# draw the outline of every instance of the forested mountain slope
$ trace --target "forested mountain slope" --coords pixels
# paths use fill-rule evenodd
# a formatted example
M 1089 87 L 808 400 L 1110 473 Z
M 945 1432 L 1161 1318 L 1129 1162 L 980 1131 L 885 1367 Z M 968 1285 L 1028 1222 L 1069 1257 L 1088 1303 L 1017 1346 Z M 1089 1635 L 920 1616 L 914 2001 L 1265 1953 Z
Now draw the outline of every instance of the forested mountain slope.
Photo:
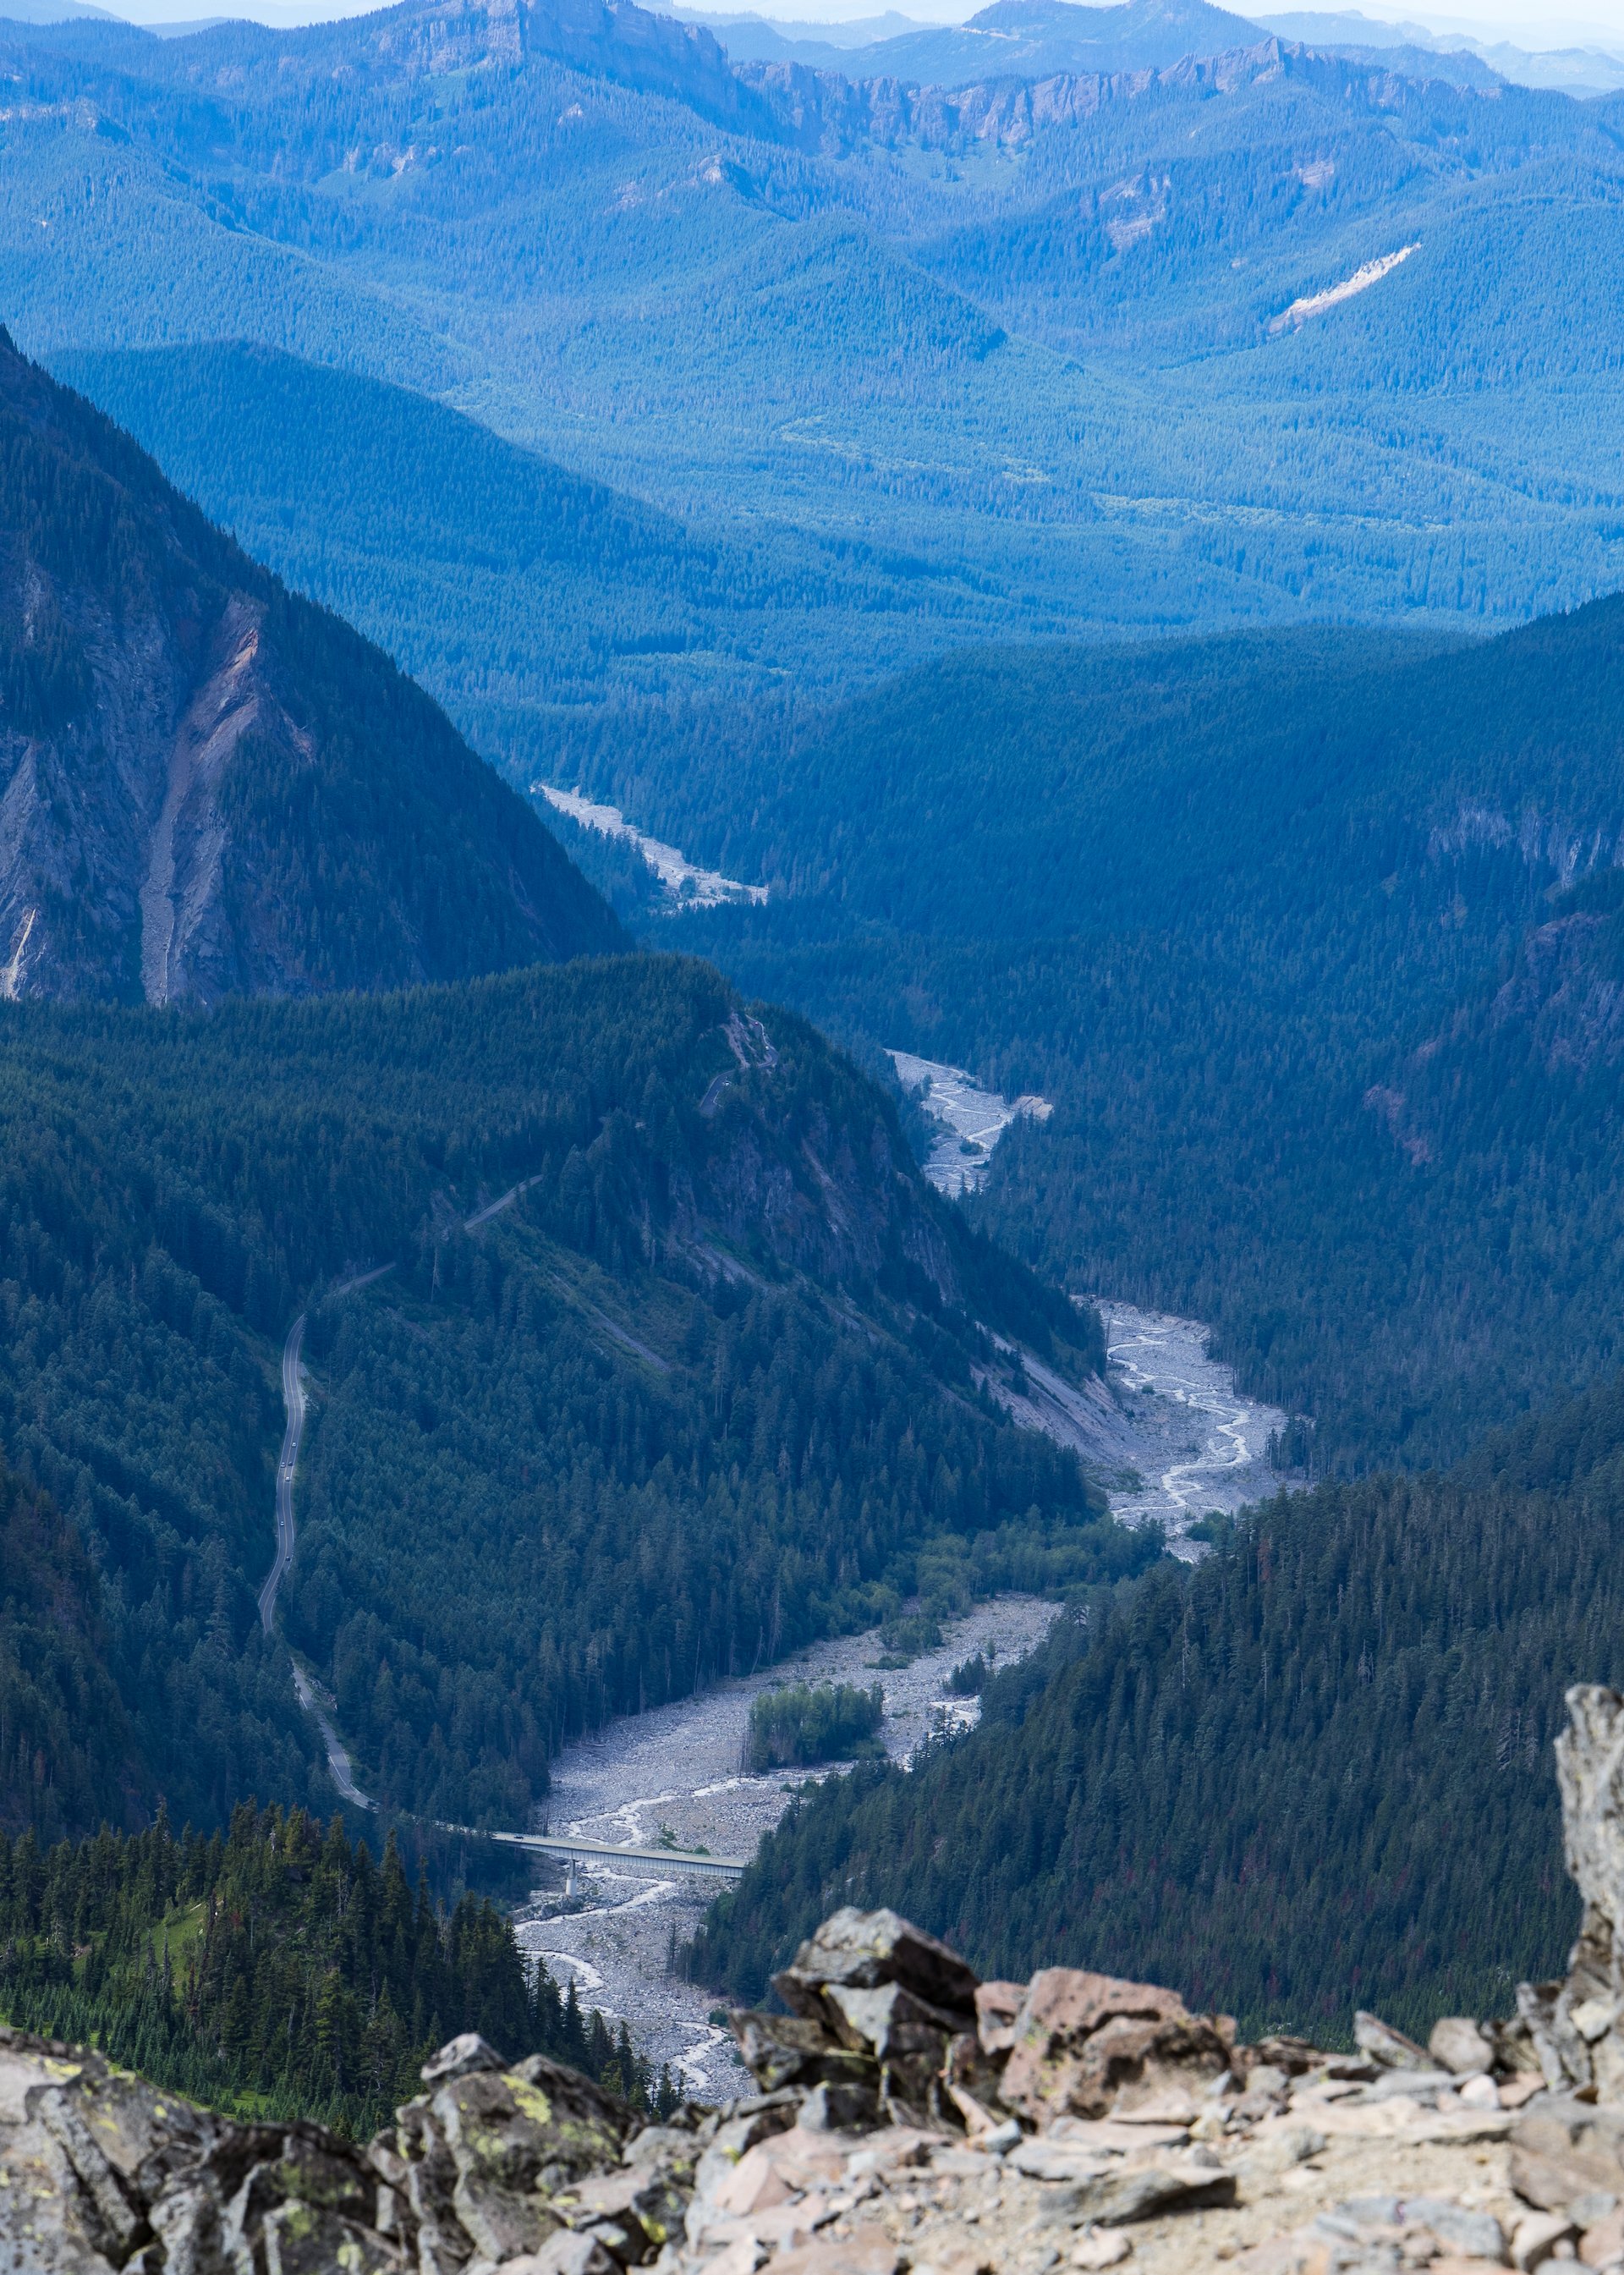
M 752 989 L 790 1001 L 855 1043 L 964 1064 L 1010 1096 L 1034 1090 L 1057 1102 L 1054 1119 L 1010 1131 L 981 1206 L 1001 1239 L 1070 1284 L 1208 1319 L 1250 1388 L 1311 1418 L 1314 1460 L 1328 1467 L 1454 1459 L 1492 1424 L 1617 1362 L 1624 1241 L 1610 1000 L 1613 921 L 1601 878 L 1619 859 L 1624 730 L 1624 608 L 1613 601 L 1464 649 L 1326 631 L 1125 650 L 1002 651 L 956 659 L 864 695 L 804 740 L 793 758 L 715 784 L 699 766 L 593 776 L 647 827 L 775 889 L 766 910 L 683 921 Z M 1560 898 L 1594 872 L 1601 900 Z
M 773 1837 L 736 1893 L 721 1900 L 695 1955 L 703 1977 L 751 1998 L 833 1901 L 890 1903 L 963 1948 L 986 1973 L 1019 1976 L 1036 1957 L 1175 1984 L 1195 2006 L 1235 2012 L 1243 2028 L 1343 2029 L 1350 1999 L 1424 2035 L 1439 2013 L 1503 2013 L 1514 1982 L 1556 1973 L 1579 1923 L 1577 1900 L 1558 1870 L 1557 1809 L 1548 1765 L 1566 1679 L 1617 1682 L 1624 1652 L 1617 1538 L 1624 1515 L 1624 1386 L 1617 1379 L 1497 1439 L 1449 1476 L 1332 1485 L 1268 1505 L 1219 1535 L 1210 1557 L 1194 1570 L 1168 1562 L 1052 1645 L 1048 1666 L 1014 1668 L 989 1686 L 980 1727 L 910 1773 L 862 1772 L 827 1781 Z
M 466 1824 L 523 1825 L 563 1735 L 892 1609 L 914 1591 L 944 1610 L 992 1584 L 1061 1584 L 1137 1568 L 1157 1546 L 1111 1526 L 1072 1456 L 1005 1422 L 977 1382 L 1002 1370 L 986 1326 L 1044 1350 L 1079 1379 L 1099 1363 L 1099 1325 L 988 1247 L 923 1184 L 886 1100 L 789 1014 L 747 1014 L 714 971 L 671 960 L 621 958 L 383 997 L 224 1001 L 209 1012 L 4 1006 L 0 1123 L 0 1451 L 32 1481 L 11 1528 L 26 1555 L 13 1570 L 0 1813 L 47 1836 L 168 1802 L 177 1822 L 217 1823 L 246 1792 L 291 1802 L 329 1794 L 281 1645 L 261 1636 L 253 1597 L 271 1563 L 283 1337 L 303 1310 L 313 1406 L 298 1485 L 298 1552 L 280 1598 L 287 1635 L 333 1690 L 361 1781 L 389 1804 Z M 69 1615 L 47 1651 L 37 1608 L 55 1595 Z M 525 1191 L 472 1228 L 464 1221 L 522 1180 Z M 102 1699 L 117 1693 L 93 1730 L 68 1698 Z M 389 1263 L 386 1277 L 344 1293 L 356 1272 Z
M 750 747 L 780 730 L 786 674 L 804 693 L 848 682 L 857 656 L 865 672 L 903 665 L 952 638 L 1053 630 L 1064 617 L 1014 605 L 948 563 L 899 563 L 861 547 L 759 526 L 706 536 L 631 495 L 582 479 L 419 393 L 246 345 L 56 356 L 57 374 L 90 397 L 152 452 L 174 482 L 289 585 L 346 616 L 429 690 L 480 750 L 502 755 L 517 781 L 570 782 L 601 745 L 684 744 L 697 706 L 703 705 L 703 738 Z
M 346 625 L 291 593 L 215 530 L 103 416 L 26 362 L 0 334 L 0 996 L 209 1001 L 230 991 L 299 993 L 445 978 L 614 947 L 616 924 L 526 806 L 472 752 L 424 693 Z
M 519 1951 L 510 1918 L 467 1893 L 448 1912 L 437 1912 L 422 1881 L 414 1893 L 393 1839 L 379 1858 L 334 1819 L 325 1830 L 302 1812 L 240 1805 L 211 1839 L 193 1829 L 179 1838 L 163 1818 L 133 1836 L 109 1832 L 44 1851 L 30 1832 L 14 1842 L 0 1835 L 0 1992 L 10 2022 L 99 2048 L 149 2080 L 248 2116 L 313 2119 L 364 2137 L 419 2080 L 419 2066 L 455 2024 L 515 2051 L 547 2052 L 647 2107 L 654 2084 L 621 2029 L 618 2039 Z
M 816 546 L 873 549 L 886 661 L 898 662 L 896 614 L 945 615 L 950 638 L 975 631 L 974 592 L 1026 624 L 1153 625 L 1413 612 L 1511 621 L 1616 583 L 1620 528 L 1608 410 L 1619 348 L 1618 136 L 1612 108 L 1507 87 L 1473 89 L 1265 40 L 1154 71 L 994 78 L 957 89 L 760 64 L 732 71 L 706 32 L 625 5 L 605 11 L 416 1 L 378 15 L 286 34 L 233 25 L 167 42 L 111 26 L 8 27 L 0 42 L 17 93 L 0 135 L 0 226 L 19 337 L 46 355 L 246 340 L 439 397 L 566 466 L 661 503 L 709 534 L 783 521 Z

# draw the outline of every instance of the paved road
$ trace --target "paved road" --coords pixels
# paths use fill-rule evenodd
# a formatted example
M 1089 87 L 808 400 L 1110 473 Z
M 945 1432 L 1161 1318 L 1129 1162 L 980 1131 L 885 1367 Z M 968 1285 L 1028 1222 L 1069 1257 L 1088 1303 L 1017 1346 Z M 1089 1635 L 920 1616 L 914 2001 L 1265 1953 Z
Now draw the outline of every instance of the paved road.
M 296 1661 L 292 1671 L 296 1694 L 302 1707 L 314 1719 L 324 1742 L 329 1773 L 342 1798 L 359 1809 L 373 1811 L 377 1803 L 355 1785 L 350 1758 L 308 1676 Z
M 306 1410 L 300 1359 L 306 1316 L 302 1312 L 294 1321 L 285 1340 L 282 1364 L 282 1387 L 287 1418 L 276 1477 L 276 1554 L 271 1570 L 260 1593 L 259 1605 L 262 1628 L 268 1636 L 272 1633 L 276 1597 L 280 1583 L 291 1562 L 297 1536 L 293 1508 L 293 1487 Z
M 301 1312 L 289 1330 L 283 1354 L 282 1386 L 286 1417 L 276 1488 L 276 1556 L 258 1599 L 262 1626 L 266 1635 L 272 1634 L 277 1591 L 292 1559 L 297 1538 L 292 1495 L 307 1408 L 301 1368 L 302 1341 L 307 1316 Z M 735 1878 L 744 1871 L 746 1859 L 710 1856 L 659 1848 L 626 1847 L 535 1834 L 500 1833 L 492 1836 L 510 1843 L 579 1860 L 614 1860 L 623 1868 L 695 1873 L 709 1877 Z M 372 1810 L 378 1804 L 355 1785 L 350 1757 L 306 1675 L 295 1665 L 294 1682 L 300 1704 L 315 1719 L 323 1739 L 330 1774 L 342 1797 L 358 1808 Z M 525 1180 L 465 1220 L 467 1231 L 476 1230 L 510 1206 L 533 1180 Z M 351 1278 L 331 1292 L 342 1296 L 385 1276 L 394 1267 L 389 1264 Z M 441 1831 L 466 1830 L 434 1821 Z

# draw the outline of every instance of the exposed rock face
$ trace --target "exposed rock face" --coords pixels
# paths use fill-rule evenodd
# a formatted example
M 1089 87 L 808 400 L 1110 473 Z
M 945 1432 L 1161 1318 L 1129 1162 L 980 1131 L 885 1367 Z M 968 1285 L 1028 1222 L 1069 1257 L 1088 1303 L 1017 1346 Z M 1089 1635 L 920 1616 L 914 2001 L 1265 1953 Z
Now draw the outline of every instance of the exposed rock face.
M 427 697 L 350 628 L 285 592 L 184 501 L 125 435 L 20 357 L 0 332 L 0 997 L 101 998 L 162 1004 L 234 993 L 300 993 L 446 979 L 620 945 L 616 922 L 527 806 L 472 753 Z
M 1524 1997 L 1535 2022 L 1443 2018 L 1424 2050 L 1372 2015 L 1358 2016 L 1358 2053 L 1330 2054 L 1293 2037 L 1237 2046 L 1226 2018 L 1192 2016 L 1174 1992 L 1073 1969 L 1044 1969 L 1027 1984 L 981 1983 L 954 1953 L 894 1913 L 836 1912 L 776 1980 L 790 2014 L 739 2014 L 734 2028 L 763 2092 L 651 2126 L 587 2081 L 537 2056 L 510 2067 L 478 2036 L 453 2040 L 423 2069 L 424 2090 L 365 2150 L 306 2125 L 237 2124 L 193 2108 L 76 2049 L 0 2033 L 0 2267 L 37 2275 L 616 2275 L 643 2265 L 672 2275 L 1040 2275 L 1060 2264 L 1173 2275 L 1232 2265 L 1255 2275 L 1468 2275 L 1566 2260 L 1624 2275 L 1624 2090 L 1590 2007 L 1611 2007 L 1624 1848 L 1624 1697 L 1588 1688 L 1568 1694 L 1573 1725 L 1559 1752 L 1569 1862 L 1587 1901 L 1573 1976 Z M 1568 2038 L 1584 2047 L 1590 2076 L 1568 2075 Z
M 1599 1686 L 1576 1686 L 1568 1691 L 1569 1727 L 1556 1741 L 1557 1772 L 1562 1798 L 1566 1863 L 1585 1903 L 1580 1935 L 1570 1956 L 1568 1976 L 1563 1982 L 1520 1986 L 1517 2000 L 1547 2083 L 1555 2090 L 1593 2090 L 1602 2102 L 1624 2102 L 1624 2033 L 1618 2026 L 1624 2009 L 1624 1696 Z

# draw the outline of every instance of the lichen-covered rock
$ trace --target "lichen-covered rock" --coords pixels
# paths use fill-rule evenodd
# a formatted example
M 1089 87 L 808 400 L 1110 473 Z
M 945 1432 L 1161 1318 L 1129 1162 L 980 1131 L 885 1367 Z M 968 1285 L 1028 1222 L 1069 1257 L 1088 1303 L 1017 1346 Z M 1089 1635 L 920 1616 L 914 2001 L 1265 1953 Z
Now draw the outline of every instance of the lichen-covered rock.
M 1062 2116 L 1100 2117 L 1129 2111 L 1173 2089 L 1203 2090 L 1229 2072 L 1232 2040 L 1212 2018 L 1191 2016 L 1175 1992 L 1076 1969 L 1051 1968 L 1032 1977 L 1011 2027 L 1012 2041 L 998 2090 L 1004 2105 L 1040 2128 Z
M 426 2067 L 432 2091 L 401 2108 L 394 2132 L 362 2150 L 311 2124 L 242 2124 L 218 2118 L 113 2068 L 97 2055 L 0 2032 L 0 2275 L 104 2275 L 115 2268 L 154 2275 L 459 2275 L 480 2260 L 487 2267 L 544 2243 L 571 2223 L 552 2196 L 621 2172 L 622 2152 L 637 2125 L 632 2112 L 576 2073 L 537 2057 L 504 2070 L 495 2052 L 476 2037 L 454 2041 Z M 691 2133 L 672 2127 L 589 2217 L 578 2194 L 573 2206 L 607 2264 L 632 2264 L 653 2257 L 682 2219 L 697 2150 Z
M 451 2199 L 457 2219 L 479 2252 L 496 2262 L 538 2250 L 565 2221 L 552 2200 L 573 2183 L 617 2161 L 631 2124 L 631 2112 L 580 2075 L 537 2056 L 510 2071 L 461 2066 L 430 2095 L 429 2114 L 457 2168 Z
M 798 1950 L 792 1966 L 774 1978 L 774 1987 L 793 2014 L 820 2019 L 826 2012 L 823 1992 L 835 1986 L 854 1991 L 873 1991 L 897 1984 L 933 2007 L 948 2011 L 957 2028 L 974 2027 L 977 1976 L 962 1958 L 943 1944 L 889 1909 L 865 1912 L 848 1906 L 832 1915 Z
M 269 2211 L 259 2226 L 257 2241 L 266 2275 L 404 2275 L 405 2264 L 397 2248 L 373 2230 L 330 2209 L 291 2199 Z

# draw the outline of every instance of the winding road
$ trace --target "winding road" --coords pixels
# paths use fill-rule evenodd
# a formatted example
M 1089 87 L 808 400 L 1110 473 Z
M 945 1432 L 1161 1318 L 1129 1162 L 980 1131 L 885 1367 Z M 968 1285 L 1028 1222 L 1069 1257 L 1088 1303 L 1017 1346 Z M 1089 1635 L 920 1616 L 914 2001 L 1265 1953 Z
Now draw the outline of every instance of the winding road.
M 276 1556 L 258 1599 L 263 1632 L 272 1635 L 279 1587 L 291 1563 L 298 1539 L 293 1493 L 307 1410 L 302 1368 L 302 1344 L 308 1313 L 301 1311 L 288 1331 L 283 1351 L 281 1378 L 286 1418 L 276 1481 Z M 628 1818 L 629 1841 L 623 1845 L 578 1838 L 497 1832 L 487 1837 L 565 1858 L 614 1864 L 634 1874 L 676 1871 L 704 1878 L 736 1878 L 745 1868 L 747 1859 L 642 1845 L 637 1825 Z M 299 1704 L 315 1721 L 321 1736 L 331 1777 L 342 1798 L 357 1808 L 373 1811 L 379 1804 L 355 1784 L 351 1758 L 311 1679 L 295 1661 L 292 1676 Z M 504 1212 L 536 1179 L 523 1180 L 463 1221 L 465 1231 L 474 1232 Z M 330 1301 L 367 1287 L 395 1270 L 392 1262 L 351 1276 L 330 1290 Z M 457 1832 L 468 1829 L 430 1819 L 438 1830 Z
M 259 1606 L 262 1627 L 268 1636 L 272 1633 L 276 1598 L 280 1584 L 291 1564 L 297 1538 L 292 1498 L 294 1482 L 306 1411 L 306 1401 L 302 1379 L 301 1352 L 306 1317 L 302 1311 L 293 1321 L 284 1343 L 282 1363 L 282 1390 L 287 1415 L 276 1483 L 276 1557 L 259 1596 Z
M 262 1628 L 268 1636 L 272 1632 L 277 1592 L 292 1560 L 298 1535 L 291 1499 L 307 1409 L 301 1372 L 301 1348 L 307 1314 L 301 1312 L 290 1327 L 282 1356 L 282 1388 L 287 1417 L 276 1487 L 276 1558 L 258 1599 Z M 478 1230 L 508 1208 L 536 1179 L 523 1180 L 464 1220 L 465 1231 Z M 353 1275 L 330 1289 L 329 1301 L 362 1289 L 394 1272 L 393 1262 Z M 355 1792 L 345 1792 L 344 1797 L 368 1807 L 374 1805 Z M 301 1703 L 314 1711 L 310 1701 L 301 1697 Z

